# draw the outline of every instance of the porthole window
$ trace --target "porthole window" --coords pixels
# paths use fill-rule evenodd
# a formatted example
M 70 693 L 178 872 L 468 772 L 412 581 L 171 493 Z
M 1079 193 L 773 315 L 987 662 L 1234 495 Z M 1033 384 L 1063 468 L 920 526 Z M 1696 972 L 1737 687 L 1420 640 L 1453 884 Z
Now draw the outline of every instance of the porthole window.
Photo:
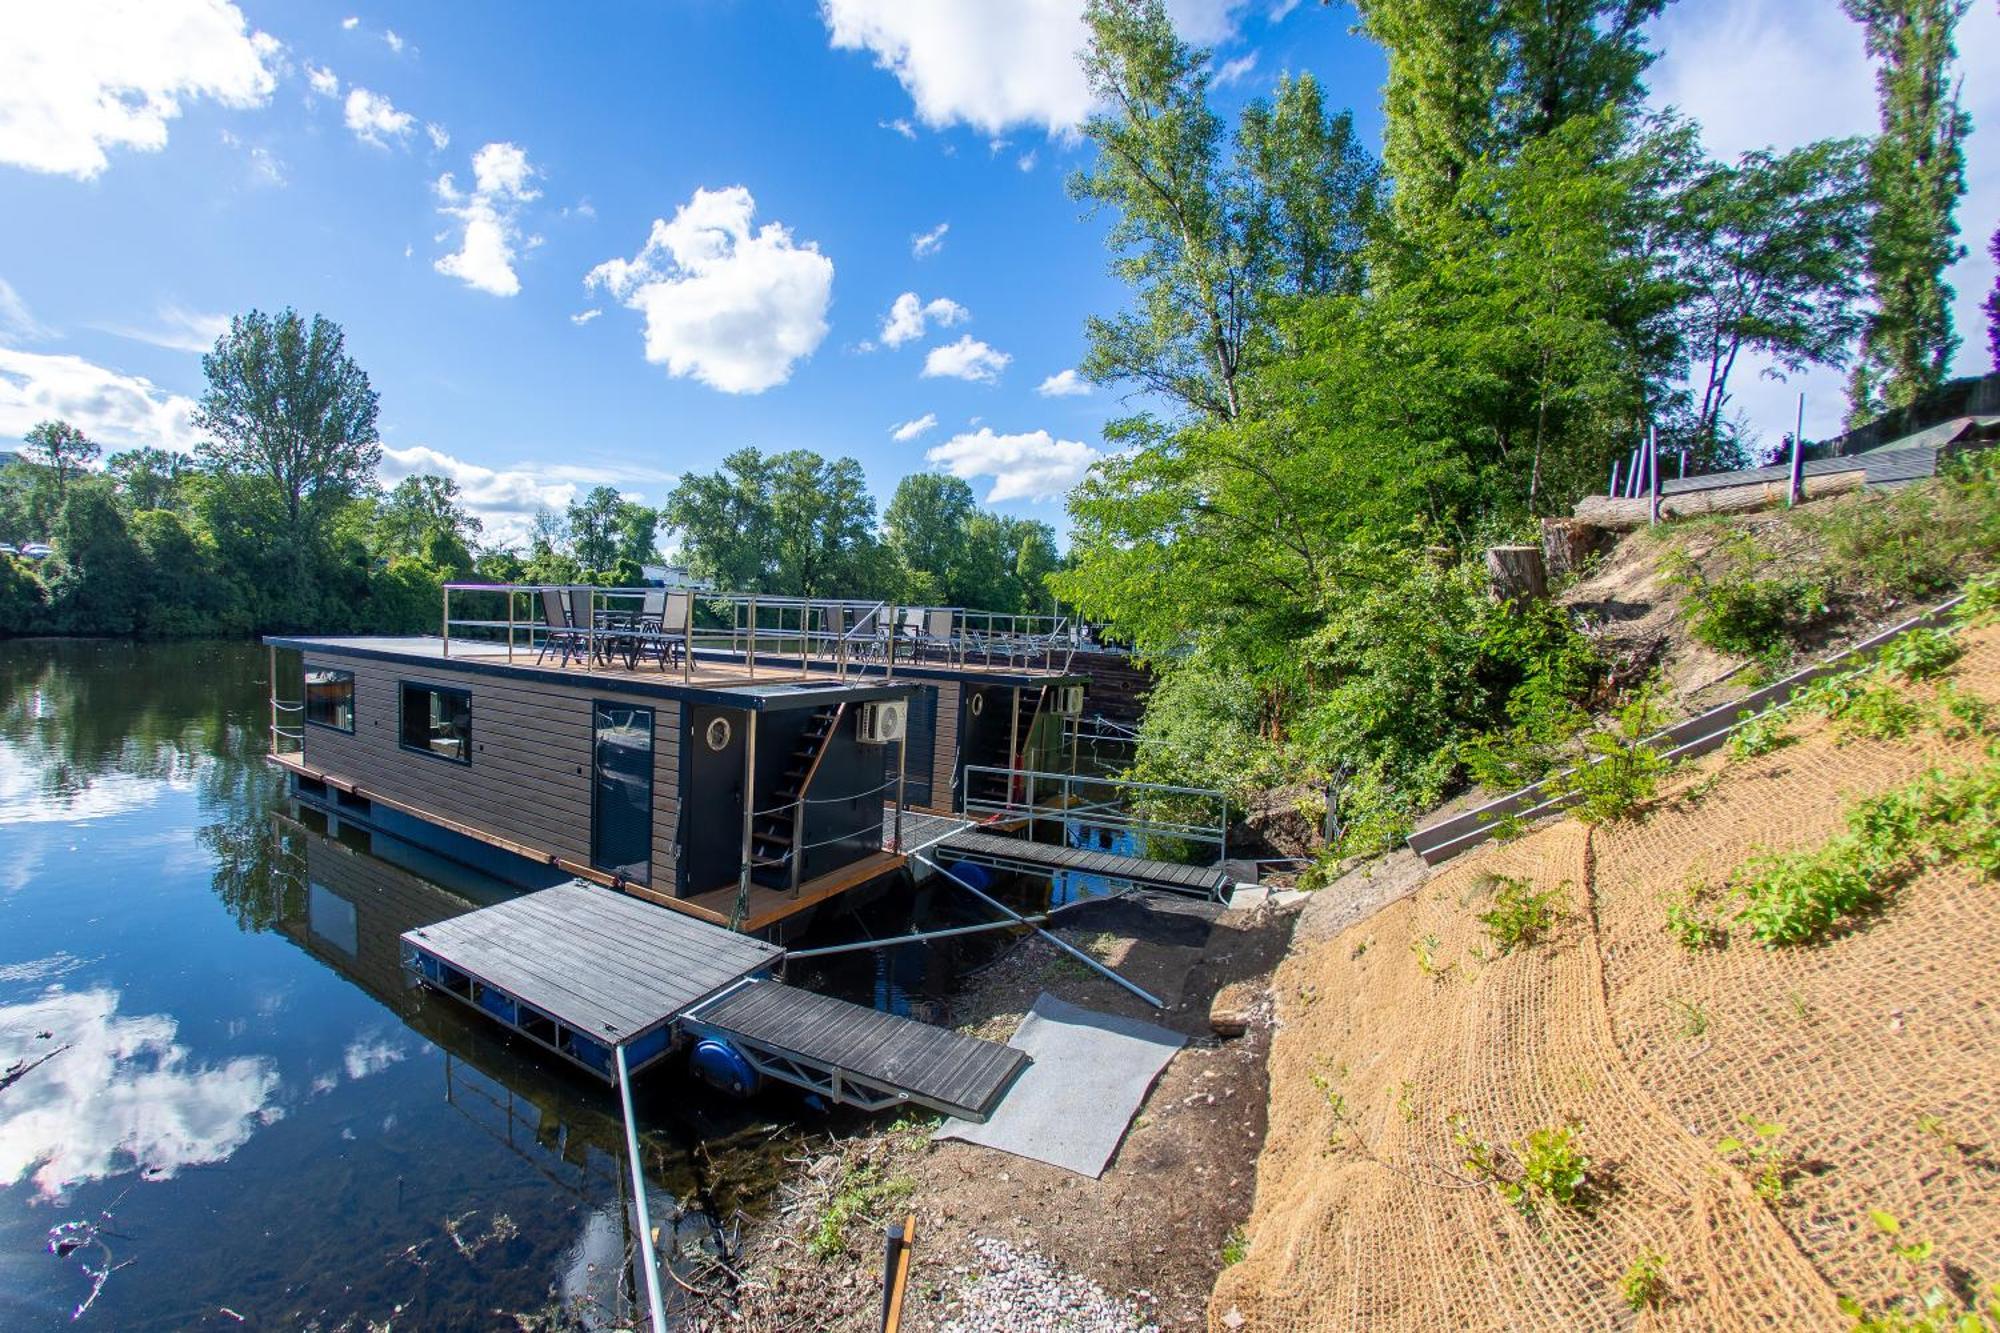
M 708 724 L 705 730 L 705 739 L 708 746 L 712 751 L 722 751 L 728 746 L 732 735 L 732 729 L 729 720 L 723 717 L 714 717 Z
M 975 692 L 970 698 L 969 709 L 973 716 L 978 716 L 983 712 L 984 702 L 984 694 Z

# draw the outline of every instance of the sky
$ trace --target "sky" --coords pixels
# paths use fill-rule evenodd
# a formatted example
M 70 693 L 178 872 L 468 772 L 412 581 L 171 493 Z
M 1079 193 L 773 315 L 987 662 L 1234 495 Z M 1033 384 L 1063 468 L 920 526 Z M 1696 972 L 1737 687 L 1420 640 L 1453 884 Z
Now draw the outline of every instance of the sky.
M 283 4 L 271 0 L 0 0 L 9 39 L 0 49 L 0 448 L 46 417 L 65 416 L 108 447 L 193 448 L 201 355 L 234 312 L 290 306 L 336 320 L 380 395 L 385 481 L 428 470 L 455 478 L 494 542 L 520 541 L 535 513 L 601 483 L 657 505 L 683 472 L 712 470 L 735 448 L 804 449 L 859 459 L 880 502 L 912 471 L 950 471 L 1000 511 L 1063 525 L 1062 495 L 1104 450 L 1102 427 L 1133 404 L 1076 376 L 1087 316 L 1115 312 L 1127 298 L 1107 270 L 1106 219 L 1086 217 L 1062 184 L 1089 156 L 1076 128 L 1091 107 L 1075 58 L 1081 0 L 636 0 L 590 6 Z M 1680 0 L 1654 26 L 1653 102 L 1695 115 L 1717 154 L 1871 130 L 1875 94 L 1857 30 L 1830 0 Z M 1383 61 L 1344 6 L 1286 0 L 1170 0 L 1182 34 L 1213 51 L 1218 107 L 1228 115 L 1287 72 L 1312 71 L 1378 144 Z M 1994 279 L 1984 243 L 2000 213 L 2000 127 L 2000 81 L 1968 82 L 1970 192 L 1960 211 L 1970 254 L 1956 267 L 1962 374 L 1981 370 L 1985 341 L 1976 308 Z M 1809 436 L 1836 430 L 1842 405 L 1837 371 L 1781 383 L 1739 371 L 1737 404 L 1770 439 L 1787 430 L 1803 387 Z M 2000 10 L 1982 0 L 1963 21 L 1961 51 L 2000 50 Z

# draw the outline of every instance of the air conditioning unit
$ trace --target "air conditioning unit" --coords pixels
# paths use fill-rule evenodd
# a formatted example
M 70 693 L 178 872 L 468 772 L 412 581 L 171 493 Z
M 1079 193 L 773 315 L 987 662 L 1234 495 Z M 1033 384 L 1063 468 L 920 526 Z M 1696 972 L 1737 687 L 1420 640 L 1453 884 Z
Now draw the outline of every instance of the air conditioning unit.
M 1076 717 L 1082 715 L 1084 704 L 1084 685 L 1067 685 L 1056 688 L 1054 700 L 1056 713 L 1065 717 Z
M 862 704 L 858 711 L 857 725 L 859 741 L 864 744 L 889 744 L 901 740 L 905 734 L 907 702 L 901 700 L 884 700 Z

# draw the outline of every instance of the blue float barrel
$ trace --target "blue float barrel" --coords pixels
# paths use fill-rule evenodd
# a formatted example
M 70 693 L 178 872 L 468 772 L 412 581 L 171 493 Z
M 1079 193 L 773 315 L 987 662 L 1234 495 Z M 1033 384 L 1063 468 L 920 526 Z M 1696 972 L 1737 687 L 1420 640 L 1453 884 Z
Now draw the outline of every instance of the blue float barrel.
M 712 1087 L 737 1097 L 749 1097 L 761 1087 L 762 1076 L 743 1054 L 726 1041 L 718 1038 L 704 1038 L 695 1045 L 689 1056 L 689 1068 L 694 1075 Z

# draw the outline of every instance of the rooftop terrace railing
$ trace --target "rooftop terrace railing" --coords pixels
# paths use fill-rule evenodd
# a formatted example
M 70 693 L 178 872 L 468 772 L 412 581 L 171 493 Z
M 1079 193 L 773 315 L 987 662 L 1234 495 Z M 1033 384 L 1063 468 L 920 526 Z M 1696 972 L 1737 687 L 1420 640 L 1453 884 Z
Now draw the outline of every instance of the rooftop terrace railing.
M 504 643 L 508 661 L 559 651 L 565 664 L 573 657 L 608 666 L 623 658 L 629 670 L 648 658 L 688 680 L 703 660 L 741 663 L 750 677 L 881 671 L 891 674 L 900 666 L 1003 667 L 1027 671 L 1066 672 L 1079 646 L 1078 622 L 1066 615 L 1031 615 L 895 603 L 885 600 L 795 597 L 714 591 L 688 587 L 637 587 L 456 582 L 444 585 L 442 624 L 445 656 L 470 642 L 484 645 L 482 653 Z

